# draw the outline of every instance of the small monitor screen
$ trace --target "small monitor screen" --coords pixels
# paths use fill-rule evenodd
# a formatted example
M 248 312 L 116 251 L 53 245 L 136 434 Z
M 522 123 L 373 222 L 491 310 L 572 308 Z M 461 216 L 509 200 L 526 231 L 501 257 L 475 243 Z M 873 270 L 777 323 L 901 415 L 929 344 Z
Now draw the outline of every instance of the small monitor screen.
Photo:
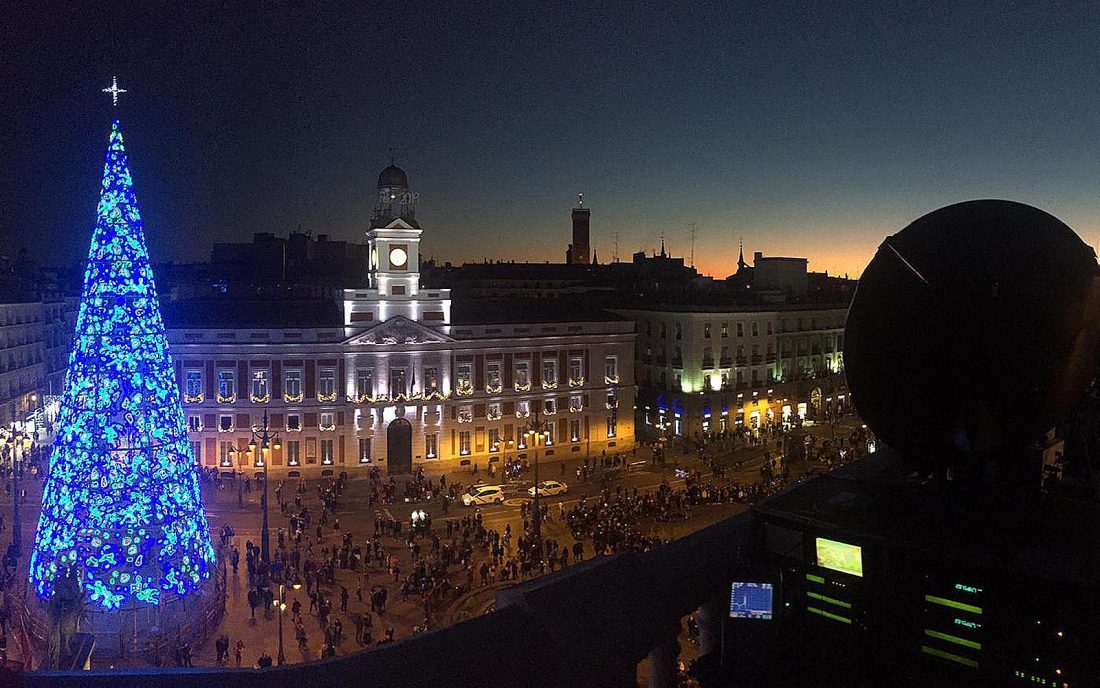
M 733 582 L 731 587 L 730 618 L 765 620 L 772 620 L 773 608 L 773 583 L 743 582 Z
M 816 553 L 818 566 L 859 577 L 863 577 L 862 554 L 862 548 L 859 546 L 818 537 L 816 541 Z

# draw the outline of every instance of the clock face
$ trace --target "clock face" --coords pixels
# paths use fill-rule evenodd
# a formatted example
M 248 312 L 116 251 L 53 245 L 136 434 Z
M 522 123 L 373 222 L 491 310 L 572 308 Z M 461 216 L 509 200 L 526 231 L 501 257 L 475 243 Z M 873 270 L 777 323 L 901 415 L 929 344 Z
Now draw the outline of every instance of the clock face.
M 408 258 L 407 252 L 401 248 L 392 248 L 389 254 L 389 261 L 392 267 L 403 267 L 406 265 Z

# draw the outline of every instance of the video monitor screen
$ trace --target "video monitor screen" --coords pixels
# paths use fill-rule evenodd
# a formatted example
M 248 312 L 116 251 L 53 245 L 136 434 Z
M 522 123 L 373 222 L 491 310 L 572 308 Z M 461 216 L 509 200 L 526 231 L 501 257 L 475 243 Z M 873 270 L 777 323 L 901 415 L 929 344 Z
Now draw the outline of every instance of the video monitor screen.
M 729 618 L 735 618 L 761 620 L 771 620 L 773 612 L 773 583 L 743 582 L 732 582 Z
M 862 554 L 862 548 L 859 546 L 818 537 L 816 543 L 817 566 L 859 577 L 863 577 Z

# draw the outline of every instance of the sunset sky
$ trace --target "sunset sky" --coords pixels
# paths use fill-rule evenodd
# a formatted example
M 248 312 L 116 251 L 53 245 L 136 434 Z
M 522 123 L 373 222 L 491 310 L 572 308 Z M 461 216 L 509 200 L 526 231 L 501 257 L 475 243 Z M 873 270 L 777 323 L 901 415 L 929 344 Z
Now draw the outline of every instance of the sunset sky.
M 935 3 L 604 3 L 598 10 L 579 4 L 408 3 L 373 6 L 312 4 L 289 11 L 247 12 L 207 3 L 111 15 L 99 8 L 1 10 L 24 30 L 13 34 L 8 63 L 16 66 L 0 86 L 10 123 L 0 133 L 0 221 L 25 246 L 47 235 L 55 262 L 81 261 L 89 239 L 110 118 L 121 117 L 154 259 L 203 260 L 214 241 L 246 239 L 255 231 L 287 232 L 298 226 L 339 239 L 360 240 L 372 207 L 374 183 L 393 146 L 421 201 L 424 252 L 456 262 L 489 258 L 562 261 L 569 236 L 569 210 L 582 189 L 592 210 L 593 243 L 602 262 L 610 260 L 617 231 L 620 257 L 659 247 L 661 233 L 674 254 L 688 256 L 690 224 L 696 225 L 695 262 L 703 272 L 723 277 L 734 269 L 739 236 L 750 252 L 809 257 L 811 269 L 858 275 L 883 237 L 938 206 L 977 197 L 1010 198 L 1039 206 L 1066 221 L 1092 245 L 1100 244 L 1100 50 L 1100 13 L 1088 4 L 962 2 L 941 13 Z M 102 89 L 115 73 L 129 91 L 114 112 Z

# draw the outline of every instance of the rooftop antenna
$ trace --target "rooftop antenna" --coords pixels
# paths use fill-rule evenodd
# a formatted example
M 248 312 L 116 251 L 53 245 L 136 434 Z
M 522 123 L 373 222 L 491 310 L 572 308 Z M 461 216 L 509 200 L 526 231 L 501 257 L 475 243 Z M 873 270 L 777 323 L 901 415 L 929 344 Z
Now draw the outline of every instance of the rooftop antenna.
M 389 158 L 391 166 L 395 165 L 396 158 L 398 150 L 399 149 L 395 147 L 391 147 L 388 149 L 389 153 Z
M 691 244 L 690 253 L 690 264 L 693 269 L 695 267 L 694 260 L 694 253 L 696 234 L 696 223 L 692 222 L 689 226 L 690 226 L 690 240 Z

